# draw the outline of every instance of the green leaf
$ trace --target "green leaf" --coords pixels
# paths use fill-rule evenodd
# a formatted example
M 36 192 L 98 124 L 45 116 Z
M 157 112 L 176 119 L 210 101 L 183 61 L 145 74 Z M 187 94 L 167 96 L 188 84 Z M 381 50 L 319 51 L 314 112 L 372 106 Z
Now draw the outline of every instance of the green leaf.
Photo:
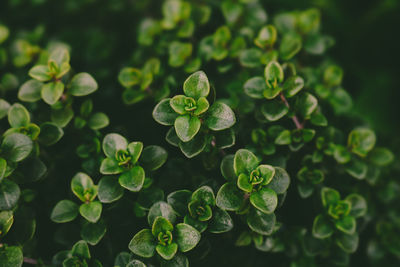
M 267 86 L 264 78 L 259 76 L 251 78 L 245 82 L 244 87 L 244 92 L 249 96 L 256 99 L 263 99 L 264 97 L 264 91 L 267 90 Z
M 203 71 L 197 71 L 188 77 L 185 81 L 183 86 L 183 90 L 186 96 L 192 97 L 197 100 L 201 97 L 207 97 L 210 91 L 210 87 L 208 79 L 206 75 Z
M 257 46 L 261 48 L 265 48 L 269 46 L 273 46 L 277 38 L 277 32 L 276 28 L 272 25 L 266 25 L 261 28 L 256 39 L 255 38 L 254 42 Z
M 332 87 L 337 86 L 341 84 L 343 75 L 343 71 L 340 67 L 335 65 L 330 65 L 332 66 L 327 67 L 324 72 L 323 79 L 325 83 L 328 87 Z
M 180 251 L 182 252 L 186 252 L 191 250 L 199 243 L 201 236 L 200 234 L 196 229 L 189 225 L 182 223 L 178 223 L 175 228 L 174 235 L 175 240 L 178 245 Z
M 0 44 L 1 44 L 8 39 L 10 31 L 9 30 L 5 25 L 0 24 Z
M 15 207 L 19 199 L 21 193 L 20 189 L 18 185 L 12 181 L 8 179 L 4 179 L 0 184 L 0 210 L 10 210 Z
M 205 218 L 208 220 L 201 221 L 197 218 L 192 217 L 190 214 L 185 215 L 184 218 L 183 222 L 193 227 L 198 231 L 201 233 L 205 231 L 207 229 L 209 220 L 211 218 L 212 214 L 211 210 L 209 210 L 209 218 L 206 217 Z M 205 216 L 201 216 L 203 217 Z
M 386 166 L 393 162 L 394 158 L 394 157 L 393 153 L 389 150 L 385 148 L 379 147 L 377 147 L 371 151 L 368 155 L 368 159 L 374 164 L 381 167 Z
M 297 186 L 298 191 L 301 198 L 307 198 L 311 196 L 313 194 L 314 190 L 314 186 L 312 184 L 300 183 Z
M 14 103 L 8 110 L 8 120 L 10 125 L 15 128 L 27 126 L 30 122 L 30 116 L 28 110 L 22 105 L 18 103 Z
M 221 102 L 215 102 L 210 108 L 207 113 L 207 119 L 206 117 L 205 123 L 209 129 L 213 130 L 214 131 L 218 131 L 230 128 L 231 127 L 235 124 L 236 120 L 235 114 L 229 106 Z
M 18 97 L 21 101 L 28 102 L 35 102 L 41 99 L 41 92 L 43 85 L 43 83 L 36 80 L 31 79 L 24 83 L 20 88 L 18 92 Z
M 10 108 L 10 104 L 6 101 L 4 99 L 0 99 L 0 119 L 1 119 L 7 115 L 8 115 L 8 109 Z
M 59 46 L 54 49 L 53 48 L 49 57 L 49 60 L 54 61 L 59 66 L 60 66 L 65 63 L 69 63 L 70 59 L 69 49 L 66 48 L 62 46 Z
M 79 172 L 72 178 L 71 183 L 71 189 L 72 191 L 82 202 L 91 201 L 95 199 L 97 195 L 97 186 L 95 186 L 92 180 L 87 174 L 80 172 Z
M 147 97 L 148 97 L 148 93 L 144 92 L 146 91 L 141 91 L 134 89 L 128 89 L 123 92 L 122 97 L 123 102 L 127 105 L 131 105 L 139 102 L 143 100 Z
M 367 163 L 359 159 L 353 158 L 345 167 L 345 171 L 353 177 L 360 180 L 365 178 L 368 173 L 368 167 Z
M 228 212 L 218 208 L 217 208 L 212 212 L 214 213 L 212 219 L 210 220 L 208 228 L 209 232 L 214 233 L 222 233 L 230 231 L 234 227 L 234 223 Z
M 171 223 L 174 223 L 176 219 L 176 214 L 172 206 L 167 203 L 163 201 L 160 201 L 153 204 L 148 213 L 148 217 L 147 217 L 149 225 L 153 225 L 153 224 L 158 217 L 163 217 Z
M 137 192 L 140 191 L 143 186 L 145 178 L 145 173 L 143 168 L 139 166 L 135 166 L 128 171 L 123 172 L 118 179 L 121 186 L 133 192 Z
M 354 153 L 362 157 L 365 157 L 374 147 L 376 142 L 376 138 L 375 133 L 371 130 L 367 128 L 356 128 L 350 132 L 348 139 L 348 146 L 351 150 Z
M 316 109 L 318 105 L 318 101 L 316 97 L 308 93 L 303 93 L 298 99 L 297 97 L 296 107 L 300 115 L 304 118 L 308 118 Z
M 131 253 L 123 251 L 118 254 L 115 259 L 114 264 L 115 267 L 126 267 L 127 264 L 131 261 L 132 255 Z
M 284 79 L 284 74 L 283 70 L 281 66 L 278 62 L 274 61 L 271 61 L 266 67 L 264 71 L 266 82 L 269 88 L 276 88 L 278 83 L 282 83 Z
M 47 146 L 48 146 L 52 145 L 56 143 L 63 137 L 64 133 L 63 129 L 56 125 L 52 123 L 48 122 L 41 124 L 40 129 L 39 142 Z
M 260 66 L 261 64 L 260 57 L 261 59 L 262 53 L 259 49 L 255 48 L 251 48 L 247 49 L 242 49 L 239 55 L 239 60 L 240 64 L 244 67 L 250 68 L 254 68 Z
M 56 103 L 60 98 L 62 95 L 64 91 L 64 85 L 62 82 L 58 81 L 56 82 L 51 82 L 44 85 L 43 86 L 41 92 L 41 96 L 42 98 L 47 104 L 52 105 Z
M 117 151 L 122 150 L 126 150 L 128 146 L 128 142 L 127 141 L 124 137 L 120 135 L 115 133 L 111 133 L 106 135 L 103 140 L 102 147 L 105 154 L 108 158 L 110 158 L 115 159 Z
M 78 257 L 81 259 L 90 259 L 91 257 L 88 245 L 87 245 L 86 241 L 82 240 L 76 242 L 72 248 L 71 251 L 71 255 L 74 256 Z
M 185 64 L 186 60 L 191 56 L 193 47 L 191 43 L 185 43 L 177 41 L 174 41 L 170 43 L 169 48 L 169 57 L 168 64 L 172 67 L 179 67 Z
M 272 121 L 276 121 L 280 119 L 286 115 L 289 111 L 288 107 L 282 102 L 278 100 L 270 100 L 272 101 L 265 102 L 261 107 L 261 112 L 267 120 Z
M 7 161 L 4 159 L 0 157 L 0 182 L 2 181 L 6 173 L 7 169 Z
M 170 245 L 164 246 L 159 244 L 156 246 L 156 250 L 161 257 L 166 260 L 171 260 L 175 255 L 178 249 L 178 245 L 175 243 L 171 243 Z
M 55 124 L 60 127 L 64 127 L 68 125 L 68 124 L 72 119 L 74 115 L 74 112 L 71 107 L 64 107 L 66 108 L 58 109 L 52 109 L 51 112 L 51 121 Z
M 328 99 L 328 100 L 334 109 L 335 113 L 338 114 L 342 114 L 348 112 L 349 112 L 353 105 L 352 97 L 350 95 L 347 91 L 342 88 L 337 88 L 333 90 L 333 91 Z
M 223 149 L 231 147 L 235 144 L 236 140 L 235 132 L 232 127 L 228 129 L 216 132 L 214 134 L 216 145 L 218 148 Z
M 85 96 L 90 94 L 94 92 L 98 89 L 98 85 L 94 78 L 89 74 L 87 73 L 79 73 L 75 75 L 74 75 L 69 85 L 69 93 L 74 96 Z
M 255 169 L 258 165 L 259 161 L 257 157 L 250 151 L 245 149 L 240 149 L 235 153 L 233 165 L 235 173 L 237 176 L 242 173 L 248 174 Z
M 250 201 L 253 206 L 263 212 L 267 214 L 273 213 L 277 206 L 278 201 L 277 194 L 272 189 L 266 188 L 262 188 L 261 190 L 251 193 L 250 197 Z
M 188 190 L 180 190 L 172 192 L 168 195 L 167 200 L 168 203 L 179 216 L 183 216 L 187 213 L 187 209 L 189 201 L 191 200 L 192 192 Z
M 6 246 L 6 247 L 0 250 L 0 266 L 9 267 L 21 267 L 23 264 L 23 253 L 20 247 L 14 246 Z
M 100 179 L 98 186 L 98 196 L 99 200 L 103 203 L 110 203 L 116 201 L 122 197 L 124 192 L 124 190 L 120 185 L 116 176 L 106 176 Z
M 159 233 L 163 232 L 172 231 L 173 231 L 174 228 L 171 222 L 167 219 L 163 217 L 159 216 L 157 217 L 156 217 L 152 225 L 152 230 L 151 230 L 154 237 L 157 237 Z
M 111 158 L 105 158 L 101 163 L 100 169 L 100 173 L 105 174 L 118 174 L 123 172 L 125 170 L 120 166 L 119 166 L 117 161 L 115 159 Z
M 208 100 L 204 97 L 200 97 L 197 101 L 197 107 L 195 111 L 194 110 L 194 115 L 198 116 L 202 114 L 208 110 L 209 108 L 209 104 Z
M 181 142 L 179 138 L 176 134 L 175 129 L 174 127 L 170 127 L 170 128 L 167 133 L 165 137 L 165 140 L 170 144 L 176 147 L 179 147 L 179 143 Z
M 132 238 L 132 239 L 129 244 L 129 249 L 135 254 L 141 257 L 148 258 L 152 257 L 155 253 L 157 242 L 156 244 L 156 239 L 153 235 L 150 229 L 144 229 L 140 231 Z
M 330 205 L 336 204 L 340 199 L 340 195 L 338 191 L 334 189 L 326 187 L 325 187 L 321 189 L 321 195 L 322 203 L 324 207 L 328 207 Z
M 231 211 L 235 211 L 239 210 L 242 204 L 244 199 L 244 195 L 242 191 L 239 190 L 235 184 L 231 183 L 224 183 L 226 184 L 222 185 L 217 194 L 216 201 L 216 205 L 223 210 Z
M 0 214 L 0 236 L 2 236 L 2 237 L 6 235 L 10 229 L 14 221 L 13 212 L 11 211 L 1 211 Z
M 83 217 L 87 220 L 92 223 L 96 223 L 100 218 L 102 210 L 102 204 L 98 201 L 92 201 L 94 202 L 85 203 L 80 206 L 79 211 L 82 216 Z
M 108 116 L 104 113 L 100 112 L 97 112 L 91 116 L 88 122 L 88 126 L 92 129 L 94 130 L 98 130 L 107 127 L 109 124 L 109 120 Z
M 234 168 L 234 157 L 236 156 L 231 154 L 224 157 L 221 162 L 220 169 L 222 176 L 231 182 L 235 182 L 237 177 Z
M 288 33 L 283 36 L 279 49 L 279 53 L 281 58 L 285 61 L 286 61 L 292 58 L 301 50 L 302 46 L 302 41 L 301 37 L 297 34 L 293 33 Z
M 200 129 L 201 125 L 201 122 L 199 118 L 188 115 L 182 115 L 178 117 L 177 117 L 174 124 L 175 130 L 178 136 L 183 142 L 187 142 L 193 139 L 193 137 L 197 134 Z
M 292 140 L 291 139 L 291 132 L 288 130 L 284 130 L 275 138 L 274 143 L 278 145 L 288 145 L 290 144 Z
M 293 77 L 289 77 L 285 82 L 283 86 L 283 91 L 286 97 L 288 98 L 292 97 L 298 93 L 304 86 L 304 81 L 302 77 L 298 76 L 291 76 Z
M 179 147 L 184 155 L 188 158 L 192 158 L 196 156 L 202 152 L 205 148 L 207 144 L 206 136 L 202 134 L 197 134 L 193 139 L 188 142 L 184 142 L 180 141 L 179 143 Z
M 252 242 L 252 236 L 250 231 L 243 231 L 239 236 L 236 241 L 235 244 L 235 246 L 239 246 L 240 247 L 245 246 L 249 246 Z
M 50 71 L 47 65 L 36 65 L 29 70 L 29 76 L 38 81 L 43 82 L 49 81 L 52 77 L 50 73 Z
M 171 98 L 169 103 L 172 109 L 177 113 L 181 115 L 188 113 L 185 108 L 186 106 L 186 101 L 191 101 L 195 102 L 196 101 L 192 98 L 189 98 L 184 95 L 177 95 L 172 98 Z
M 353 235 L 343 234 L 339 235 L 336 239 L 336 243 L 344 252 L 349 253 L 354 253 L 357 249 L 359 241 L 359 237 L 357 233 L 351 234 Z
M 140 83 L 142 74 L 140 70 L 135 68 L 125 67 L 120 71 L 118 76 L 118 80 L 123 87 L 129 88 L 135 85 Z
M 356 221 L 354 217 L 350 216 L 346 216 L 334 222 L 337 229 L 347 234 L 354 234 L 356 229 Z
M 333 233 L 334 228 L 333 230 L 331 223 L 329 219 L 320 214 L 314 220 L 312 231 L 312 233 L 314 237 L 320 239 L 324 239 L 330 237 Z
M 276 218 L 274 213 L 268 214 L 266 214 L 258 210 L 253 208 L 247 216 L 246 220 L 248 225 L 252 231 L 262 235 L 271 235 L 274 230 L 275 225 L 276 221 Z
M 154 171 L 158 169 L 162 166 L 163 166 L 166 161 L 168 157 L 168 155 L 167 151 L 163 148 L 159 146 L 152 145 L 144 148 L 144 149 L 141 156 L 140 163 L 145 169 L 150 171 Z
M 82 239 L 83 239 L 92 246 L 97 245 L 104 236 L 106 232 L 106 227 L 104 223 L 105 222 L 100 221 L 96 223 L 85 223 L 81 230 L 80 234 Z
M 257 174 L 263 178 L 262 185 L 268 185 L 271 181 L 273 178 L 275 174 L 275 169 L 274 167 L 270 165 L 262 164 L 257 167 L 256 170 L 259 173 Z
M 17 133 L 13 133 L 11 134 L 6 136 L 3 141 L 1 147 L 2 152 L 2 156 L 8 161 L 15 162 L 19 162 L 25 159 L 32 152 L 33 146 L 32 140 L 27 136 L 23 134 Z
M 189 262 L 186 256 L 182 255 L 184 254 L 177 253 L 174 258 L 168 261 L 164 260 L 161 263 L 161 267 L 189 267 Z
M 351 203 L 351 210 L 349 215 L 354 217 L 356 218 L 361 217 L 365 215 L 367 211 L 367 202 L 361 195 L 354 193 L 349 195 L 344 199 Z
M 162 100 L 155 106 L 155 107 L 152 113 L 154 120 L 160 124 L 168 126 L 173 125 L 178 115 L 172 108 L 170 105 L 171 98 L 167 98 Z
M 289 175 L 286 170 L 280 167 L 273 167 L 275 168 L 275 172 L 272 181 L 266 186 L 271 189 L 278 194 L 282 194 L 286 192 L 290 184 L 290 179 Z
M 69 200 L 60 200 L 53 209 L 50 216 L 51 220 L 57 223 L 64 223 L 69 222 L 73 220 L 77 217 L 79 210 L 79 209 L 78 205 L 73 202 Z
M 251 193 L 253 189 L 253 185 L 251 184 L 249 180 L 250 180 L 249 176 L 243 173 L 240 173 L 237 180 L 237 184 L 238 188 L 246 192 Z
M 192 195 L 192 200 L 195 200 L 200 201 L 212 206 L 215 206 L 215 198 L 214 193 L 211 187 L 207 186 L 203 186 L 194 191 Z
M 143 143 L 141 142 L 132 142 L 128 144 L 128 151 L 131 157 L 131 163 L 134 164 L 138 161 L 141 155 L 143 148 Z

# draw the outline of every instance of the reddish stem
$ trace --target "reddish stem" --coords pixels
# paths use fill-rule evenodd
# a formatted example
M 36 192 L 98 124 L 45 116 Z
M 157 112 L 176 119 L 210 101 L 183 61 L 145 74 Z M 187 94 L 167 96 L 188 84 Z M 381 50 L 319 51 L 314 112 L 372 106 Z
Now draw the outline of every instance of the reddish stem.
M 297 129 L 302 129 L 304 127 L 302 123 L 301 124 L 297 116 L 295 115 L 294 114 L 291 118 L 294 123 L 295 124 Z M 289 110 L 290 106 L 287 100 L 283 94 L 281 93 L 280 92 L 280 97 L 281 99 Z
M 26 263 L 34 265 L 37 265 L 38 263 L 38 261 L 34 259 L 30 258 L 24 257 L 23 261 Z

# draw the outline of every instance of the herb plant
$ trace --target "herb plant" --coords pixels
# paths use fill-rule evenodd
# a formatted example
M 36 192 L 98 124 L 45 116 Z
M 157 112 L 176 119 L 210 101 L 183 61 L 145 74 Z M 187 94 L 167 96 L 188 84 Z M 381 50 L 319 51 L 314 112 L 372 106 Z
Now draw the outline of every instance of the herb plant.
M 101 266 L 136 267 L 233 266 L 394 266 L 400 261 L 400 211 L 396 203 L 399 198 L 398 161 L 385 142 L 361 117 L 352 112 L 353 101 L 350 93 L 342 87 L 344 72 L 326 53 L 335 41 L 321 31 L 321 12 L 315 8 L 267 14 L 261 0 L 194 1 L 190 0 L 164 0 L 161 6 L 139 1 L 131 6 L 113 1 L 98 7 L 99 12 L 116 12 L 123 15 L 128 6 L 140 14 L 130 26 L 134 30 L 135 44 L 119 46 L 99 30 L 91 29 L 88 54 L 62 40 L 70 34 L 68 28 L 53 40 L 40 25 L 31 31 L 23 32 L 12 25 L 0 24 L 0 266 Z M 58 3 L 71 13 L 99 1 L 87 0 Z M 126 56 L 116 59 L 117 65 L 99 64 L 115 60 L 108 55 L 122 47 Z M 45 1 L 32 0 L 27 2 L 46 5 Z

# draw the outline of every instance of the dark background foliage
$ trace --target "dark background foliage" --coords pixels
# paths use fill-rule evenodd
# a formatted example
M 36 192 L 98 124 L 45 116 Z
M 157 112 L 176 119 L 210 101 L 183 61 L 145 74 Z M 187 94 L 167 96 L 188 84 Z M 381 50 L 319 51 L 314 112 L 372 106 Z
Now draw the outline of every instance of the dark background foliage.
M 375 0 L 357 1 L 335 0 L 267 0 L 262 2 L 270 15 L 280 11 L 318 7 L 322 12 L 322 25 L 324 32 L 334 36 L 336 44 L 328 53 L 345 70 L 344 85 L 353 96 L 357 113 L 362 114 L 378 132 L 389 135 L 400 130 L 397 116 L 400 112 L 400 107 L 397 103 L 400 93 L 398 86 L 399 69 L 396 64 L 400 59 L 400 39 L 398 35 L 400 3 L 395 0 Z M 31 1 L 17 0 L 19 1 L 0 1 L 0 19 L 15 30 L 22 29 L 31 30 L 39 24 L 45 25 L 47 37 L 58 39 L 71 45 L 74 54 L 72 64 L 91 73 L 102 71 L 101 76 L 95 75 L 101 85 L 108 87 L 108 94 L 119 94 L 119 86 L 115 78 L 121 67 L 120 64 L 134 51 L 136 26 L 143 15 L 156 16 L 155 12 L 160 12 L 161 0 L 138 1 L 100 0 L 83 1 L 71 0 L 61 4 L 57 1 L 47 1 L 43 0 Z M 108 95 L 102 95 L 106 100 Z
M 60 40 L 72 46 L 72 65 L 79 71 L 85 70 L 93 75 L 101 86 L 101 94 L 95 94 L 95 106 L 111 116 L 112 126 L 124 124 L 129 127 L 120 130 L 131 140 L 141 140 L 146 144 L 165 144 L 158 131 L 162 129 L 151 117 L 152 104 L 142 103 L 140 108 L 120 105 L 121 87 L 116 78 L 121 68 L 128 64 L 135 47 L 136 28 L 143 15 L 156 16 L 155 12 L 160 12 L 161 0 L 125 0 L 74 0 L 62 1 L 40 0 L 32 1 L 16 0 L 12 1 L 2 0 L 0 4 L 0 22 L 7 24 L 14 33 L 24 29 L 30 31 L 41 24 L 45 29 L 45 37 L 38 43 L 44 46 L 48 39 Z M 397 152 L 400 146 L 400 124 L 398 116 L 400 112 L 400 91 L 398 87 L 400 75 L 398 65 L 400 59 L 398 29 L 400 25 L 400 2 L 395 0 L 371 0 L 359 1 L 337 0 L 269 0 L 262 1 L 268 13 L 276 13 L 280 11 L 318 7 L 322 14 L 322 31 L 334 37 L 336 41 L 335 45 L 327 54 L 344 69 L 344 87 L 353 97 L 355 107 L 354 112 L 361 115 L 380 136 L 382 143 Z M 56 226 L 41 223 L 39 218 L 37 233 L 41 256 L 50 258 L 58 249 L 46 243 Z M 48 221 L 48 212 L 61 197 L 53 192 L 39 195 L 41 199 L 38 203 L 45 205 L 35 210 L 44 212 L 36 218 L 44 217 L 43 221 Z M 132 218 L 125 218 L 113 217 L 114 220 L 127 220 L 124 228 L 117 229 L 110 235 L 116 241 L 121 240 L 119 248 L 112 248 L 117 251 L 126 250 L 127 238 L 124 234 L 124 229 L 128 229 Z M 59 167 L 63 177 L 72 177 L 75 171 L 69 167 L 74 163 L 68 162 L 68 158 L 75 158 L 72 149 L 69 155 L 59 155 L 58 162 L 65 162 Z M 250 247 L 240 249 L 248 259 L 253 259 L 252 266 L 266 265 L 265 258 L 255 256 L 261 254 Z M 231 262 L 227 258 L 212 252 L 208 260 L 217 266 L 240 266 L 241 262 Z M 210 242 L 221 248 L 228 245 L 221 236 L 210 236 Z M 51 188 L 59 188 L 61 195 L 66 193 L 61 189 L 69 187 L 69 180 L 52 180 L 63 183 Z M 74 135 L 67 135 L 58 146 L 65 146 Z M 312 225 L 312 215 L 308 219 L 304 216 L 305 224 Z M 276 255 L 274 260 L 281 262 L 283 255 Z M 364 266 L 365 262 L 358 262 L 351 266 Z M 113 215 L 123 214 L 113 209 Z M 105 251 L 109 250 L 100 246 L 98 250 Z M 234 255 L 239 248 L 229 251 Z M 71 236 L 71 240 L 76 240 L 80 237 Z M 362 255 L 358 259 L 366 258 Z M 217 17 L 212 19 L 223 20 Z

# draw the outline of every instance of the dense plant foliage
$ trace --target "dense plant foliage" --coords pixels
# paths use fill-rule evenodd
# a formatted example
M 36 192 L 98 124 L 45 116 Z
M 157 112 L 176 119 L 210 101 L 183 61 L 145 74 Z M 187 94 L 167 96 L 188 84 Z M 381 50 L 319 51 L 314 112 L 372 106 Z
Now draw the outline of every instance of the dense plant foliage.
M 149 16 L 145 13 L 136 27 L 136 47 L 126 52 L 133 55 L 120 60 L 118 72 L 107 85 L 96 82 L 108 76 L 107 67 L 99 65 L 95 74 L 89 74 L 82 63 L 96 58 L 113 61 L 101 52 L 102 38 L 94 38 L 92 45 L 96 54 L 75 60 L 74 48 L 60 41 L 45 39 L 45 29 L 40 26 L 29 32 L 13 32 L 12 25 L 0 24 L 0 117 L 1 133 L 0 158 L 0 266 L 16 267 L 24 265 L 49 266 L 211 266 L 358 266 L 367 262 L 372 266 L 395 266 L 400 260 L 400 211 L 396 206 L 400 185 L 394 178 L 398 173 L 394 153 L 383 146 L 372 128 L 352 112 L 352 96 L 342 87 L 343 69 L 324 54 L 334 43 L 334 39 L 321 31 L 321 12 L 315 8 L 268 15 L 258 0 L 192 1 L 166 0 Z M 87 1 L 71 1 L 64 7 L 71 10 L 83 8 Z M 135 8 L 146 10 L 145 2 Z M 115 4 L 114 9 L 122 12 L 122 7 Z

